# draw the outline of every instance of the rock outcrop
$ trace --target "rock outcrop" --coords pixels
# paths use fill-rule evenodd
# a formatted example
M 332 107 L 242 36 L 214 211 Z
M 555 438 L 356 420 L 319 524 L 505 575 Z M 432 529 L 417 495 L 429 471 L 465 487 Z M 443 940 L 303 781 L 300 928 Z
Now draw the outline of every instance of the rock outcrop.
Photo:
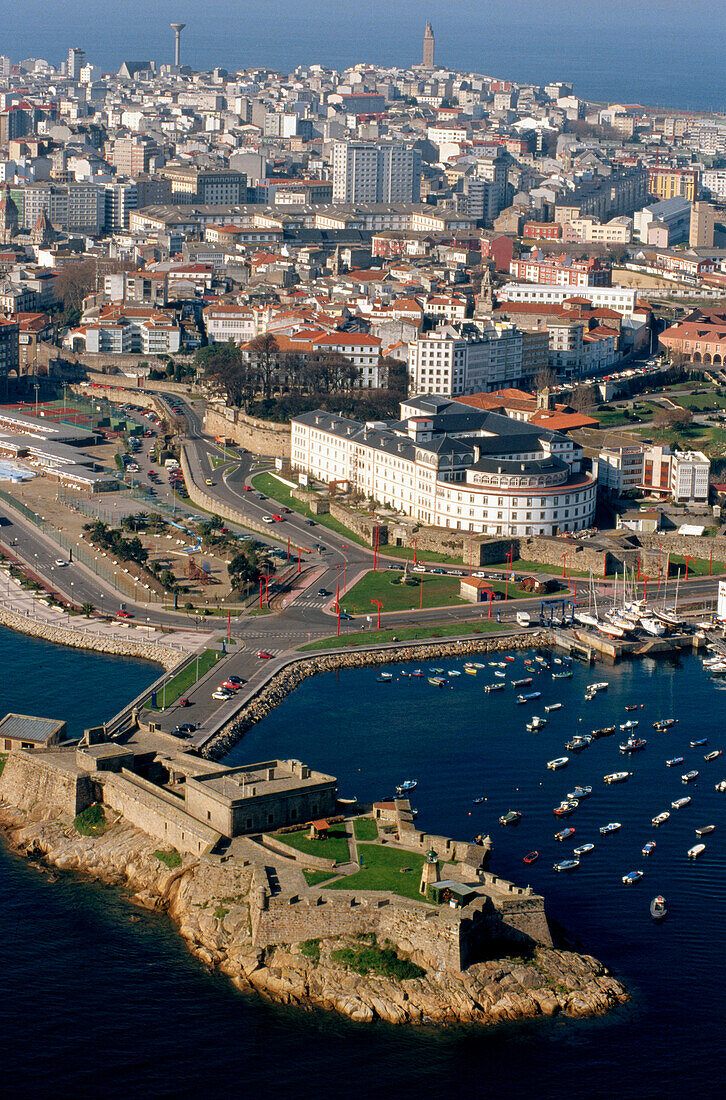
M 460 1022 L 487 1025 L 561 1013 L 573 1017 L 600 1014 L 628 999 L 626 990 L 597 959 L 567 951 L 539 947 L 530 957 L 506 957 L 474 964 L 463 972 L 444 972 L 404 980 L 360 974 L 335 961 L 336 950 L 356 944 L 355 939 L 332 937 L 292 946 L 259 947 L 252 944 L 248 900 L 254 867 L 242 860 L 207 857 L 197 860 L 186 858 L 172 870 L 156 855 L 158 843 L 119 818 L 101 837 L 80 837 L 72 825 L 57 821 L 31 821 L 19 811 L 4 806 L 0 820 L 14 849 L 59 869 L 82 872 L 102 880 L 128 887 L 140 905 L 166 909 L 193 953 L 208 965 L 227 975 L 239 989 L 258 992 L 279 1003 L 331 1009 L 362 1023 L 378 1019 L 394 1024 Z

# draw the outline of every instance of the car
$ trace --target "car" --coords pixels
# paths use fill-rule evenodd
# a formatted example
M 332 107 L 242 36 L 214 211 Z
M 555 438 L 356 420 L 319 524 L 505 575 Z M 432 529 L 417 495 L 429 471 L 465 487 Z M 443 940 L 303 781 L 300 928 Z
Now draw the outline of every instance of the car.
M 480 579 L 485 577 L 488 575 L 483 571 L 476 571 L 472 573 L 472 577 Z
M 270 524 L 274 522 L 274 520 L 272 516 L 267 514 L 262 516 L 262 521 Z
M 258 500 L 266 500 L 267 498 L 264 494 L 260 493 L 256 494 Z
M 347 621 L 352 620 L 352 616 L 346 613 L 341 611 L 339 616 L 341 620 L 345 620 Z
M 250 485 L 244 485 L 243 487 L 243 491 L 246 492 L 252 492 L 254 488 Z
M 214 484 L 212 479 L 210 478 L 206 478 L 204 483 L 208 486 L 212 486 Z
M 190 700 L 186 697 L 181 697 L 178 701 L 178 705 L 182 707 L 187 707 L 191 705 Z
M 237 692 L 239 685 L 236 684 L 229 680 L 225 680 L 225 681 L 221 683 L 220 688 L 232 692 Z
M 464 576 L 466 575 L 464 570 L 454 569 L 448 571 L 450 576 Z
M 69 561 L 65 559 L 56 559 L 54 563 L 56 567 L 64 567 L 68 565 Z
M 280 514 L 273 514 L 272 518 L 276 522 L 284 522 L 284 516 Z
M 212 699 L 219 701 L 227 701 L 233 697 L 233 693 L 229 692 L 229 691 L 217 689 L 212 694 Z
M 311 527 L 316 525 L 315 521 L 311 519 L 306 519 L 305 522 L 306 525 L 311 526 Z
M 247 682 L 245 679 L 235 675 L 230 675 L 228 678 L 229 681 L 237 687 L 242 685 Z
M 117 617 L 124 619 L 129 619 L 133 617 L 129 611 L 125 609 L 120 609 L 117 613 Z
M 320 587 L 317 593 L 318 597 L 325 597 L 329 595 L 329 594 L 328 590 L 323 587 Z
M 415 564 L 417 565 L 412 566 L 412 572 L 420 573 L 424 573 L 426 570 L 424 565 L 420 564 Z M 392 566 L 391 568 L 397 568 L 397 566 Z
M 257 654 L 258 659 L 264 660 L 273 658 L 273 654 L 265 650 L 260 650 Z
M 178 726 L 180 730 L 185 733 L 191 733 L 196 731 L 199 727 L 199 723 L 183 723 Z
M 441 568 L 436 567 L 431 569 L 431 572 L 434 574 L 440 575 L 444 574 L 445 570 Z
M 285 514 L 292 514 L 292 509 L 291 509 L 287 507 L 284 507 L 280 510 Z

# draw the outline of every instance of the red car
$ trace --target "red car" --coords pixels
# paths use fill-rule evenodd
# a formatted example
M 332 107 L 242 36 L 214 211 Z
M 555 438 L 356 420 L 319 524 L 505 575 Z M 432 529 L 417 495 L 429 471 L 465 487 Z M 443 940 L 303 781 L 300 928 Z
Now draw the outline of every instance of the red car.
M 178 700 L 178 705 L 182 707 L 187 707 L 191 705 L 189 700 L 187 697 L 183 697 Z
M 260 650 L 257 654 L 258 659 L 273 659 L 273 654 L 269 652 L 264 650 Z
M 244 484 L 243 489 L 245 492 L 249 492 L 253 491 L 253 487 L 250 485 L 245 485 Z
M 279 522 L 283 522 L 284 520 L 284 516 L 280 514 L 273 514 L 273 516 L 272 517 L 274 521 Z
M 122 609 L 117 612 L 117 616 L 124 619 L 128 619 L 133 617 L 131 613 L 124 609 Z
M 236 692 L 239 688 L 240 685 L 234 683 L 229 680 L 225 680 L 220 686 L 225 689 Z

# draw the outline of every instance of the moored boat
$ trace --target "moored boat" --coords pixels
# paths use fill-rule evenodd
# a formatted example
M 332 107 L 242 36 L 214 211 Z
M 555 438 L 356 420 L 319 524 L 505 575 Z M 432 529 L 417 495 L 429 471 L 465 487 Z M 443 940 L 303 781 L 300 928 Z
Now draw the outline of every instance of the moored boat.
M 563 705 L 561 702 L 554 702 L 556 703 L 547 704 L 544 709 L 547 713 L 561 709 Z
M 709 762 L 716 759 L 722 755 L 722 750 L 714 750 L 704 755 L 704 761 Z
M 399 796 L 405 795 L 416 789 L 418 782 L 417 780 L 406 780 L 396 786 L 396 791 Z
M 590 842 L 584 844 L 577 847 L 573 850 L 574 855 L 578 857 L 588 853 L 594 849 L 595 845 Z
M 465 667 L 464 671 L 467 674 L 475 676 L 477 675 L 478 671 L 476 668 L 470 667 Z
M 576 752 L 582 751 L 590 745 L 593 739 L 591 735 L 576 735 L 566 743 L 566 747 L 569 751 Z
M 559 842 L 562 842 L 568 839 L 575 834 L 575 828 L 569 827 L 562 830 L 555 834 L 554 839 Z
M 715 831 L 716 827 L 714 824 L 709 824 L 695 829 L 696 834 L 700 837 L 711 834 Z
M 678 766 L 684 762 L 684 756 L 679 756 L 666 760 L 666 765 L 669 767 Z
M 687 853 L 688 858 L 695 859 L 702 854 L 702 852 L 706 850 L 706 845 L 702 843 L 699 843 L 690 848 Z
M 573 799 L 569 799 L 561 802 L 559 806 L 555 807 L 553 811 L 556 816 L 567 816 L 573 813 L 577 810 L 579 804 L 577 800 Z
M 642 849 L 642 853 L 644 856 L 648 856 L 655 850 L 656 846 L 656 842 L 653 840 L 646 842 Z
M 528 853 L 523 857 L 523 862 L 528 865 L 536 862 L 539 857 L 539 852 L 535 850 Z
M 613 822 L 599 828 L 599 830 L 601 835 L 607 835 L 618 831 L 621 827 L 621 823 L 617 822 Z
M 535 715 L 526 725 L 527 730 L 535 732 L 543 728 L 547 724 L 547 719 Z
M 592 793 L 592 786 L 578 786 L 572 791 L 567 794 L 567 800 L 580 800 L 589 797 Z
M 665 898 L 659 895 L 652 899 L 650 905 L 650 915 L 654 921 L 660 921 L 664 920 L 668 912 L 667 904 Z
M 611 773 L 603 777 L 606 784 L 612 784 L 626 781 L 630 777 L 632 773 L 626 771 L 622 772 Z
M 523 695 L 521 694 L 517 696 L 516 702 L 521 705 L 541 697 L 541 692 L 533 692 Z
M 715 785 L 715 791 L 723 793 L 726 789 L 726 780 L 723 780 Z
M 655 828 L 666 822 L 670 817 L 670 811 L 664 811 L 653 818 L 651 823 Z
M 443 687 L 446 682 L 443 677 L 433 676 L 428 677 L 428 682 L 433 686 Z
M 606 690 L 609 686 L 609 682 L 604 681 L 600 682 L 597 682 L 587 685 L 587 691 L 598 692 Z
M 644 750 L 647 744 L 646 740 L 641 738 L 631 737 L 627 741 L 620 743 L 619 748 L 620 752 L 626 754 Z
M 526 686 L 533 683 L 533 677 L 528 677 L 511 681 L 512 687 L 517 688 L 522 686 Z
M 506 687 L 504 683 L 493 683 L 495 684 L 486 685 L 484 688 L 484 692 L 488 694 L 494 691 L 502 690 Z
M 676 722 L 676 718 L 670 718 L 658 720 L 653 723 L 653 728 L 661 732 L 662 732 L 672 727 Z
M 697 778 L 699 774 L 697 770 L 692 770 L 680 776 L 683 783 L 688 783 L 693 781 Z
M 693 748 L 700 747 L 708 743 L 708 738 L 701 738 L 694 740 L 690 740 L 690 747 Z
M 552 679 L 559 679 L 572 678 L 573 672 L 568 670 L 568 671 L 553 673 Z
M 638 881 L 643 877 L 644 873 L 642 870 L 636 870 L 627 873 L 622 876 L 622 882 L 627 885 L 631 885 Z
M 521 820 L 522 814 L 518 811 L 511 810 L 499 817 L 499 823 L 503 825 L 512 825 L 517 823 Z
M 639 724 L 638 720 L 634 720 L 630 719 L 623 723 L 619 727 L 622 732 L 627 732 L 635 729 Z
M 578 868 L 580 863 L 579 859 L 567 859 L 555 863 L 552 868 L 558 872 L 565 872 L 574 870 Z
M 686 796 L 677 799 L 671 802 L 671 807 L 674 809 L 680 809 L 684 807 L 689 804 L 692 800 L 690 796 Z
M 550 770 L 557 770 L 563 768 L 569 763 L 569 759 L 566 755 L 562 757 L 556 758 L 547 762 L 546 767 Z

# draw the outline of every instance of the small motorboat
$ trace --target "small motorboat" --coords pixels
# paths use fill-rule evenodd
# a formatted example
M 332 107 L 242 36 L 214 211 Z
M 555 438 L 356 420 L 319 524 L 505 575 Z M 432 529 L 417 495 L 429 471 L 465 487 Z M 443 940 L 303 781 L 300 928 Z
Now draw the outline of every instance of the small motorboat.
M 583 855 L 588 853 L 594 849 L 595 845 L 590 842 L 588 842 L 582 845 L 581 845 L 573 850 L 575 856 L 580 857 Z
M 589 692 L 598 692 L 606 690 L 609 686 L 609 682 L 602 681 L 604 682 L 596 682 L 592 684 L 588 685 L 586 690 Z
M 683 783 L 688 783 L 693 781 L 697 778 L 699 774 L 697 770 L 692 770 L 680 776 Z
M 685 761 L 683 756 L 680 756 L 666 760 L 666 766 L 671 767 L 676 766 L 681 764 Z
M 704 755 L 704 761 L 709 762 L 716 759 L 722 755 L 722 750 L 714 750 Z
M 432 686 L 443 687 L 446 682 L 444 678 L 439 676 L 428 676 L 428 681 Z
M 573 791 L 568 793 L 567 796 L 567 800 L 580 800 L 589 797 L 592 793 L 592 786 L 578 786 Z
M 535 700 L 541 697 L 541 692 L 530 692 L 532 693 L 518 695 L 516 701 L 519 705 L 528 703 L 527 702 Z
M 604 782 L 607 784 L 612 784 L 626 781 L 630 777 L 632 773 L 628 772 L 617 772 L 604 776 Z
M 669 719 L 658 720 L 653 723 L 653 728 L 660 732 L 663 732 L 672 727 L 676 722 L 676 718 L 667 718 Z
M 504 660 L 508 662 L 514 662 L 515 658 L 511 655 L 505 655 Z
M 547 704 L 544 709 L 547 713 L 561 709 L 563 705 L 561 702 L 554 702 L 556 703 Z
M 638 881 L 643 877 L 644 873 L 642 870 L 634 870 L 622 876 L 622 882 L 627 885 L 631 885 Z
M 499 817 L 499 823 L 502 825 L 513 825 L 519 822 L 522 816 L 521 812 L 511 810 Z
M 690 848 L 687 853 L 688 858 L 693 859 L 698 858 L 706 848 L 706 845 L 702 843 L 699 843 Z
M 722 793 L 726 791 L 726 780 L 723 780 L 715 785 L 715 790 Z
M 582 751 L 591 744 L 593 739 L 591 735 L 577 735 L 565 744 L 568 751 L 577 752 Z
M 447 675 L 451 678 L 457 678 L 461 676 L 461 672 L 458 670 L 448 670 Z
M 568 671 L 558 672 L 552 674 L 552 679 L 559 679 L 572 678 L 573 672 L 569 670 Z
M 504 690 L 506 684 L 497 682 L 493 684 L 487 685 L 483 688 L 485 693 L 489 693 L 500 690 Z
M 396 787 L 396 791 L 399 796 L 405 795 L 417 788 L 418 782 L 417 780 L 406 780 Z
M 599 831 L 601 835 L 607 835 L 611 833 L 617 832 L 621 827 L 621 823 L 613 822 L 601 827 Z
M 695 829 L 696 834 L 700 837 L 711 834 L 715 831 L 716 827 L 714 824 L 709 824 Z
M 444 669 L 442 668 L 437 667 L 433 667 L 429 669 L 429 672 L 436 675 L 440 675 L 444 673 Z
M 529 677 L 511 681 L 513 688 L 518 688 L 524 686 L 530 685 L 533 681 L 533 677 Z
M 554 839 L 559 842 L 562 842 L 568 839 L 574 835 L 576 830 L 572 827 L 569 827 L 562 830 L 555 834 Z
M 654 921 L 660 921 L 664 920 L 668 912 L 666 900 L 661 896 L 656 896 L 651 900 L 650 907 L 650 915 Z
M 621 731 L 626 732 L 633 730 L 639 725 L 638 720 L 634 720 L 630 719 L 623 723 L 619 727 Z
M 476 676 L 478 672 L 479 671 L 475 668 L 471 667 L 465 667 L 464 670 L 465 673 L 471 675 Z
M 629 705 L 625 705 L 625 711 L 628 712 L 636 711 L 638 708 L 638 704 L 627 704 Z
M 670 811 L 664 811 L 653 818 L 651 823 L 654 827 L 658 827 L 667 821 L 670 817 Z
M 553 811 L 556 816 L 567 816 L 575 812 L 579 805 L 578 801 L 573 799 L 568 799 L 561 802 L 559 806 L 555 807 Z
M 523 857 L 523 862 L 529 865 L 534 863 L 538 860 L 539 856 L 539 852 L 535 850 L 528 853 Z
M 644 856 L 648 856 L 655 850 L 656 846 L 656 842 L 653 840 L 646 842 L 642 849 L 642 853 Z
M 473 804 L 475 805 L 479 805 L 483 803 L 485 801 L 484 796 L 480 796 L 478 797 L 473 799 Z
M 615 733 L 616 728 L 613 724 L 613 726 L 599 728 L 592 731 L 592 736 L 594 739 L 598 739 L 612 735 Z
M 644 739 L 635 737 L 631 737 L 619 745 L 620 753 L 628 754 L 644 750 L 648 742 Z
M 565 872 L 572 871 L 578 868 L 580 863 L 579 859 L 567 859 L 555 863 L 552 868 L 558 872 Z
M 672 801 L 671 805 L 673 809 L 680 809 L 684 807 L 689 804 L 692 800 L 690 796 L 686 796 Z
M 699 738 L 701 739 L 691 740 L 690 743 L 690 747 L 693 748 L 700 747 L 708 743 L 708 738 Z
M 567 756 L 556 758 L 547 762 L 546 767 L 550 770 L 557 770 L 563 768 L 568 765 L 569 759 Z
M 506 677 L 506 673 L 498 670 L 494 672 L 494 676 L 500 678 L 504 678 Z
M 411 676 L 418 678 L 423 678 L 425 674 L 422 669 L 418 668 L 420 669 L 415 669 L 411 672 Z
M 547 719 L 538 716 L 534 716 L 526 725 L 526 730 L 535 732 L 546 726 Z

